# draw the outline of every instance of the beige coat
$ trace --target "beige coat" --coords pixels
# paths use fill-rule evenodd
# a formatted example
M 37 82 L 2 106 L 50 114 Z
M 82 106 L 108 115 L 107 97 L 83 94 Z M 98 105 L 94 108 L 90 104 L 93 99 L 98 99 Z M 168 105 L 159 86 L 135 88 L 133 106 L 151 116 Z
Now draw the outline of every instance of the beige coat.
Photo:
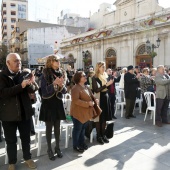
M 170 83 L 170 79 L 167 79 L 165 76 L 158 73 L 157 73 L 155 77 L 156 89 L 156 98 L 165 99 L 165 98 L 168 94 L 168 86 Z
M 74 118 L 78 120 L 82 123 L 84 123 L 90 120 L 96 113 L 94 109 L 94 107 L 90 107 L 89 105 L 89 101 L 93 101 L 91 97 L 89 96 L 81 85 L 77 84 L 75 85 L 74 85 L 71 91 L 72 102 L 71 103 L 70 115 L 74 117 Z M 91 95 L 92 95 L 92 94 L 91 90 L 87 87 Z

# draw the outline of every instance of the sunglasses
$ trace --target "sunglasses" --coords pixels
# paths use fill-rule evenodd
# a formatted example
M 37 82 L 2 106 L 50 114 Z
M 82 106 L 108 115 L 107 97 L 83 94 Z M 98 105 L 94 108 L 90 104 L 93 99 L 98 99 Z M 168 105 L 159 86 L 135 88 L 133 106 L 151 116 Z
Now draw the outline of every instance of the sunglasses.
M 86 77 L 86 75 L 82 75 L 82 77 Z

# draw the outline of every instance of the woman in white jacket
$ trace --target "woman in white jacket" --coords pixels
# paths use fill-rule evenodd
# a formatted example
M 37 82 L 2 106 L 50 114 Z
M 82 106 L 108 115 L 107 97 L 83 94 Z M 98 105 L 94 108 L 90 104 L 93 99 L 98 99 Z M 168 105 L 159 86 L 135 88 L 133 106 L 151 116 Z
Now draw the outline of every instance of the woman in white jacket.
M 125 66 L 122 70 L 122 72 L 119 84 L 119 88 L 124 89 L 124 76 L 127 71 L 127 68 Z

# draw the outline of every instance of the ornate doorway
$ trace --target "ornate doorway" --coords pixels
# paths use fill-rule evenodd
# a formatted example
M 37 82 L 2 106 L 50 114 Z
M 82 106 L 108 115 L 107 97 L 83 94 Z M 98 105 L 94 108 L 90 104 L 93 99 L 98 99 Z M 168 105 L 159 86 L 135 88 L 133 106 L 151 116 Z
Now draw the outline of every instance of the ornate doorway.
M 140 66 L 140 68 L 148 67 L 151 68 L 152 66 L 152 60 L 151 56 L 149 56 L 146 52 L 146 48 L 144 43 L 143 45 L 142 45 L 137 49 L 136 58 L 136 65 L 139 66 Z
M 84 65 L 84 69 L 88 69 L 88 67 L 92 65 L 92 57 L 91 53 L 87 50 L 88 51 L 84 51 L 82 52 Z
M 116 69 L 114 68 L 116 68 L 116 54 L 115 50 L 111 49 L 109 49 L 106 53 L 106 68 Z

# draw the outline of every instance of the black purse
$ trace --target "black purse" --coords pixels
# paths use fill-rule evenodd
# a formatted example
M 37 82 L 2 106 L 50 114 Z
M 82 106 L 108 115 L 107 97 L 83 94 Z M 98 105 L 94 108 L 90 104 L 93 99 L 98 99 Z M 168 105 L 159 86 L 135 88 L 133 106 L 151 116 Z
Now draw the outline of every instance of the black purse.
M 106 137 L 109 139 L 113 137 L 114 135 L 114 123 L 111 123 L 107 125 L 105 132 Z

